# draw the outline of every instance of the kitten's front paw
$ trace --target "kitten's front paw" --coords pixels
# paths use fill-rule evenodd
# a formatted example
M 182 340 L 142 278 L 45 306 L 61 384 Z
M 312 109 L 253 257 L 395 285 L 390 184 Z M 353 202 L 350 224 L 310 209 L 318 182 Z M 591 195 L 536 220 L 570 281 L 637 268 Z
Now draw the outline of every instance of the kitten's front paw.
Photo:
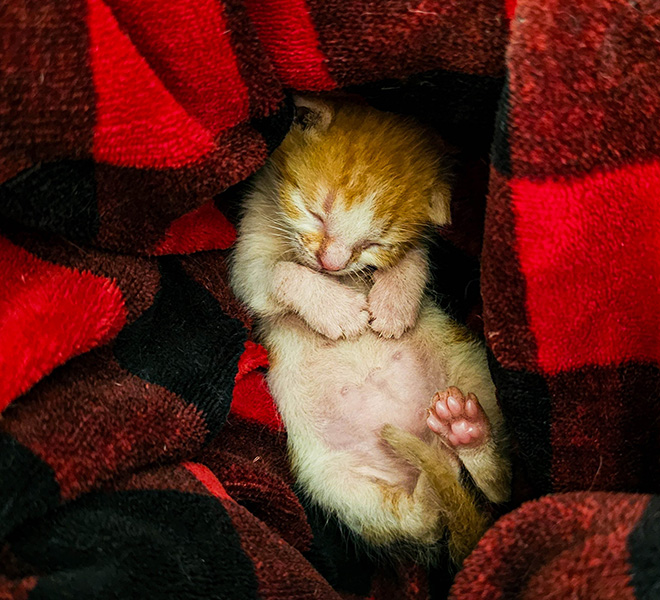
M 343 337 L 349 338 L 357 336 L 365 330 L 369 323 L 369 315 L 366 295 L 342 287 L 341 292 L 328 294 L 325 299 L 317 304 L 314 311 L 307 314 L 305 318 L 309 325 L 323 335 L 333 340 Z
M 417 296 L 401 293 L 396 286 L 387 286 L 385 281 L 380 282 L 376 281 L 368 297 L 368 301 L 371 318 L 370 328 L 384 337 L 393 338 L 400 338 L 404 332 L 414 326 L 417 319 L 419 308 L 419 300 Z

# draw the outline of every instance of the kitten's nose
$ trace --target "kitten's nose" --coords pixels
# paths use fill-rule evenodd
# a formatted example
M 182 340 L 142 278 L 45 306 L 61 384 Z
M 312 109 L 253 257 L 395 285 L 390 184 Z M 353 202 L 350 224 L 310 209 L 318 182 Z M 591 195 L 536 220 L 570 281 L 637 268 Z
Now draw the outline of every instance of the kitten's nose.
M 322 268 L 328 271 L 338 271 L 346 267 L 352 255 L 351 249 L 336 240 L 330 240 L 318 253 L 317 258 Z

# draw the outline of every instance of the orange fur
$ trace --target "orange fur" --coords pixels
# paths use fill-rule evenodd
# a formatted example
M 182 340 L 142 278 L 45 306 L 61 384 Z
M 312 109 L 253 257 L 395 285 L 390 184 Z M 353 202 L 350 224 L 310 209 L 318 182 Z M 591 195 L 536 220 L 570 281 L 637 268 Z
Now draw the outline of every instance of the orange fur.
M 393 265 L 407 249 L 419 242 L 430 222 L 444 224 L 449 222 L 448 152 L 439 139 L 412 120 L 359 105 L 321 103 L 320 107 L 329 113 L 325 118 L 316 120 L 324 123 L 324 129 L 312 124 L 310 128 L 294 127 L 270 160 L 280 182 L 280 203 L 284 215 L 296 225 L 305 217 L 305 210 L 325 218 L 331 211 L 349 214 L 359 205 L 367 202 L 372 203 L 372 222 L 366 240 L 379 242 L 382 246 L 365 251 L 358 247 L 352 248 L 351 263 L 360 266 L 360 262 L 380 268 Z M 317 230 L 303 234 L 301 241 L 311 256 L 318 255 L 326 242 L 323 231 L 316 222 Z

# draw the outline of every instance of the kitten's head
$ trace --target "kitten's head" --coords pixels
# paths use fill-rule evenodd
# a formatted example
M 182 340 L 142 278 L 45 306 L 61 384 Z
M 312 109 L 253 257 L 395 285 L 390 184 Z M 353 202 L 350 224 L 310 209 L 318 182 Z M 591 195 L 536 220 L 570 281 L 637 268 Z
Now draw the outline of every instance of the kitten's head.
M 394 265 L 407 249 L 420 241 L 429 225 L 444 225 L 450 222 L 449 200 L 450 192 L 446 150 L 438 140 L 411 120 L 367 107 L 348 104 L 337 104 L 310 98 L 297 98 L 298 116 L 292 130 L 272 157 L 272 164 L 278 177 L 281 219 L 291 238 L 297 258 L 308 266 L 337 274 L 356 272 L 369 267 L 381 268 Z

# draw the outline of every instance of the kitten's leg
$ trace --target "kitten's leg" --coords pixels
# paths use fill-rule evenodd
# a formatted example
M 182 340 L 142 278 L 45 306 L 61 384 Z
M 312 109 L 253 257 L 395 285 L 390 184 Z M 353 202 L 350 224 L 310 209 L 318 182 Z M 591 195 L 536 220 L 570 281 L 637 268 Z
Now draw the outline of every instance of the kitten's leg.
M 441 437 L 448 446 L 453 449 L 472 477 L 476 484 L 490 500 L 497 503 L 506 501 L 509 497 L 509 482 L 510 476 L 508 462 L 501 454 L 490 423 L 476 396 L 472 393 L 465 395 L 456 387 L 451 387 L 435 395 L 427 421 L 429 428 Z
M 275 266 L 274 281 L 274 296 L 278 303 L 301 316 L 314 330 L 331 339 L 335 340 L 343 336 L 348 337 L 359 335 L 368 325 L 369 318 L 366 296 L 324 275 L 294 262 L 281 261 Z
M 421 299 L 428 279 L 428 259 L 424 251 L 417 249 L 409 251 L 396 265 L 388 269 L 374 271 L 374 284 L 368 296 L 369 308 L 372 317 L 371 328 L 385 337 L 392 337 L 399 338 L 404 332 L 415 324 L 419 312 Z
M 439 525 L 444 524 L 448 527 L 450 535 L 449 543 L 451 555 L 458 564 L 472 550 L 487 528 L 488 520 L 477 507 L 472 494 L 461 485 L 457 478 L 457 471 L 445 452 L 437 447 L 433 448 L 413 434 L 386 424 L 381 431 L 381 436 L 398 455 L 419 468 L 421 472 L 412 496 L 408 495 L 409 500 L 418 507 L 418 515 L 428 524 L 432 515 L 437 515 L 440 520 Z

